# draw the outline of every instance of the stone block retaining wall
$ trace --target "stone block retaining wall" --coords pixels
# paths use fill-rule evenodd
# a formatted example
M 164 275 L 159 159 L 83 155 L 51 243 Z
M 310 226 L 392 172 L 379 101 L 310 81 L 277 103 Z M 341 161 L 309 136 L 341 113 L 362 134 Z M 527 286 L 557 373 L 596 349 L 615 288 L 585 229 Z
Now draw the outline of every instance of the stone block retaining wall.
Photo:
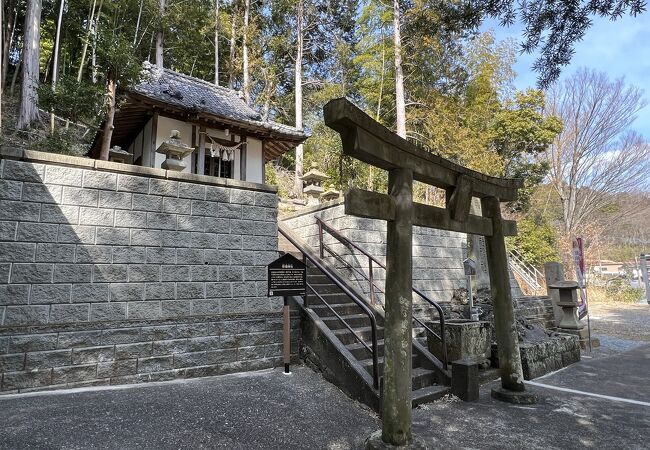
M 266 298 L 266 265 L 277 257 L 277 196 L 274 189 L 264 185 L 23 150 L 3 149 L 0 158 L 0 392 L 12 392 L 46 386 L 119 383 L 204 375 L 275 366 L 281 363 L 281 298 Z
M 450 301 L 454 290 L 467 285 L 462 263 L 467 253 L 466 234 L 418 227 L 413 228 L 413 275 L 414 285 L 436 302 L 445 303 Z M 300 237 L 316 251 L 318 247 L 318 227 L 316 223 L 317 216 L 350 240 L 385 264 L 386 254 L 386 222 L 384 221 L 347 216 L 344 212 L 344 205 L 337 201 L 302 211 L 283 220 Z M 323 240 L 350 264 L 369 275 L 368 259 L 357 251 L 351 251 L 325 232 Z M 349 270 L 348 275 L 359 291 L 369 294 L 369 282 L 356 272 Z M 381 269 L 374 269 L 373 274 L 375 281 L 383 288 L 385 280 L 385 271 Z M 329 255 L 329 260 L 342 271 L 344 265 Z M 418 296 L 414 295 L 414 303 L 425 306 Z M 383 302 L 383 295 L 378 296 Z
M 562 334 L 544 341 L 535 343 L 520 343 L 520 350 L 523 374 L 526 380 L 530 380 L 560 369 L 576 362 L 579 362 L 581 357 L 579 340 L 577 336 Z
M 517 318 L 521 317 L 538 324 L 546 328 L 551 329 L 556 327 L 552 302 L 548 296 L 528 296 L 524 297 L 515 298 L 515 311 Z

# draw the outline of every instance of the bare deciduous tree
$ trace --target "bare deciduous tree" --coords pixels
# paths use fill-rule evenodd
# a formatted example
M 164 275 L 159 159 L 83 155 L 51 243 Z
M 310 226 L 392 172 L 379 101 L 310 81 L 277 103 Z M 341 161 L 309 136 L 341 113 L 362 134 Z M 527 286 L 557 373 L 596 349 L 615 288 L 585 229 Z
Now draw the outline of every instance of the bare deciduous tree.
M 603 73 L 582 69 L 568 79 L 553 86 L 549 91 L 546 105 L 549 113 L 560 117 L 564 123 L 564 128 L 547 151 L 551 181 L 562 204 L 564 238 L 570 239 L 584 230 L 594 218 L 594 214 L 611 204 L 612 197 L 621 192 L 642 191 L 650 187 L 650 145 L 638 134 L 630 130 L 638 112 L 645 104 L 640 89 L 626 85 L 623 79 L 611 81 Z

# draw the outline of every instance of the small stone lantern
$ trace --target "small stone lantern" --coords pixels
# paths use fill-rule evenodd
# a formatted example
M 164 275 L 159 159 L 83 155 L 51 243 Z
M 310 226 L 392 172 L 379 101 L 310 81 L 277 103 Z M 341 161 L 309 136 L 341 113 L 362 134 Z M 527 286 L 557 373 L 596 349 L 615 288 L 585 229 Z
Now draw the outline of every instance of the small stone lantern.
M 306 184 L 302 192 L 308 196 L 307 205 L 318 205 L 320 197 L 324 190 L 322 186 L 322 182 L 330 178 L 326 174 L 318 170 L 318 163 L 312 163 L 310 171 L 309 171 L 300 178 Z
M 115 145 L 115 146 L 109 149 L 109 161 L 114 162 L 128 164 L 132 164 L 133 155 L 127 151 L 123 150 L 120 146 Z
M 158 153 L 165 154 L 168 158 L 161 164 L 161 168 L 174 171 L 183 171 L 187 166 L 183 160 L 194 151 L 194 148 L 187 145 L 181 141 L 180 132 L 177 130 L 172 130 L 170 137 L 160 145 L 156 151 Z
M 336 191 L 334 184 L 330 184 L 328 187 L 327 191 L 321 194 L 320 198 L 322 202 L 326 202 L 336 200 L 340 197 L 340 193 L 337 189 Z
M 559 281 L 547 287 L 558 290 L 559 294 L 559 302 L 556 304 L 562 308 L 562 317 L 558 326 L 560 329 L 571 330 L 581 330 L 584 328 L 584 324 L 580 323 L 577 311 L 579 305 L 577 299 L 577 291 L 579 287 L 578 283 L 574 281 Z

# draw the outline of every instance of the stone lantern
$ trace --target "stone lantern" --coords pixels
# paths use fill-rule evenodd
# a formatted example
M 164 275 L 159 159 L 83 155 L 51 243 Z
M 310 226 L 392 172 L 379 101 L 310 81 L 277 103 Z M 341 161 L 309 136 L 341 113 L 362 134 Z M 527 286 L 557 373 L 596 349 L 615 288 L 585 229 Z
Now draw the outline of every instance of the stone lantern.
M 109 161 L 127 164 L 132 164 L 133 155 L 127 151 L 123 150 L 120 146 L 115 145 L 115 146 L 109 149 Z
M 328 187 L 327 191 L 321 194 L 320 198 L 322 202 L 326 202 L 336 200 L 340 197 L 340 193 L 337 189 L 336 191 L 334 184 L 330 184 Z
M 547 287 L 553 289 L 557 289 L 559 293 L 559 302 L 557 303 L 562 309 L 562 317 L 560 322 L 558 328 L 565 330 L 579 331 L 584 328 L 584 324 L 580 323 L 577 311 L 579 305 L 577 299 L 577 291 L 579 287 L 578 283 L 574 281 L 559 281 Z
M 172 130 L 170 137 L 160 145 L 156 151 L 158 153 L 165 154 L 168 158 L 161 164 L 161 168 L 174 171 L 183 171 L 187 166 L 183 160 L 194 151 L 194 148 L 187 145 L 182 142 L 180 136 L 180 132 L 177 130 Z
M 330 178 L 326 174 L 318 170 L 318 164 L 314 162 L 311 166 L 311 169 L 305 174 L 301 178 L 305 185 L 302 192 L 308 196 L 307 205 L 315 205 L 319 204 L 320 195 L 324 192 L 322 185 L 322 182 Z

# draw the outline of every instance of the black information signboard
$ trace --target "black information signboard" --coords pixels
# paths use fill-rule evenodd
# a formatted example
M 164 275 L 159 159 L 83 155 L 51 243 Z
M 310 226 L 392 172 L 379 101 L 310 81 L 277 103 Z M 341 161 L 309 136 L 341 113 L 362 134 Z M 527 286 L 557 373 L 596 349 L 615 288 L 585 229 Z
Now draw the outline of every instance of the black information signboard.
M 304 263 L 288 253 L 267 265 L 268 281 L 268 296 L 283 296 L 304 295 L 306 287 L 306 267 Z

